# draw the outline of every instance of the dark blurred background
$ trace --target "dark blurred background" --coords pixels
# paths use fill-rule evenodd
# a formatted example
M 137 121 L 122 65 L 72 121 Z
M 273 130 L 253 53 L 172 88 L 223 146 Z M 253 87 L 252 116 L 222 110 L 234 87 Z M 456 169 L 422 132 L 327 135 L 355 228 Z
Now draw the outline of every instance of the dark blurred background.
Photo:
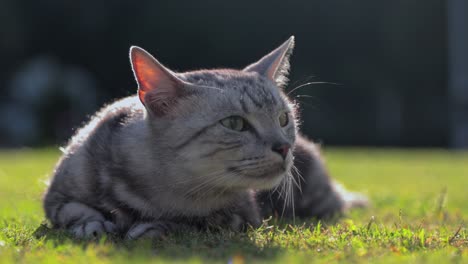
M 402 0 L 386 1 L 364 0 L 360 1 L 320 0 L 282 1 L 155 1 L 118 1 L 0 0 L 0 147 L 36 146 L 64 144 L 73 131 L 104 103 L 116 98 L 135 94 L 136 87 L 128 60 L 128 50 L 131 45 L 139 45 L 154 54 L 164 64 L 177 72 L 200 68 L 226 67 L 241 68 L 263 56 L 291 36 L 296 35 L 296 47 L 292 60 L 291 81 L 288 90 L 309 82 L 328 82 L 305 86 L 291 93 L 302 103 L 303 130 L 308 136 L 327 145 L 354 145 L 468 148 L 468 2 L 464 0 Z

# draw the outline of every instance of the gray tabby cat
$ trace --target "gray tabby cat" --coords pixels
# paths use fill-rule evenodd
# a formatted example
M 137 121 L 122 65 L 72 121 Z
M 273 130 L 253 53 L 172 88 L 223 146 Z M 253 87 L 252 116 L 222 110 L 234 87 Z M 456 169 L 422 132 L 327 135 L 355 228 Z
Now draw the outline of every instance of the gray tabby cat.
M 329 178 L 316 146 L 298 134 L 296 105 L 288 99 L 283 91 L 289 68 L 289 57 L 295 44 L 292 36 L 288 41 L 255 63 L 242 70 L 223 69 L 205 70 L 176 73 L 166 68 L 141 48 L 135 47 L 130 48 L 130 59 L 138 87 L 138 95 L 122 99 L 103 108 L 71 139 L 55 169 L 53 179 L 45 196 L 44 205 L 46 216 L 56 228 L 66 229 L 78 238 L 96 236 L 106 233 L 113 233 L 129 239 L 144 237 L 158 237 L 174 230 L 220 228 L 242 230 L 249 225 L 257 228 L 264 218 L 274 215 L 289 217 L 328 217 L 343 212 L 351 207 L 366 205 L 366 198 L 346 191 Z

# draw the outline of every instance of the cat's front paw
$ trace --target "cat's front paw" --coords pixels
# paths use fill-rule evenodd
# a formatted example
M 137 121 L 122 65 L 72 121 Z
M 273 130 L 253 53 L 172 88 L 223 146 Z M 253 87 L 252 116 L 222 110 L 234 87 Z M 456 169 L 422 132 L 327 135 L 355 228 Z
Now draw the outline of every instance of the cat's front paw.
M 238 214 L 233 214 L 231 219 L 229 222 L 229 229 L 233 231 L 238 232 L 244 231 L 248 228 L 247 227 L 251 225 L 254 226 L 256 225 L 253 223 L 249 223 L 245 218 Z
M 235 213 L 231 212 L 227 214 L 220 214 L 214 215 L 208 219 L 208 227 L 219 229 L 228 229 L 235 232 L 241 232 L 246 231 L 249 226 L 256 227 L 260 226 L 260 218 L 254 213 L 247 212 L 247 215 L 245 212 L 239 213 Z
M 166 235 L 168 230 L 168 226 L 165 224 L 161 222 L 144 222 L 142 223 L 137 223 L 132 226 L 127 232 L 125 238 L 129 240 L 143 239 L 145 238 L 158 239 L 162 238 Z
M 105 221 L 95 220 L 74 225 L 67 230 L 75 237 L 78 238 L 96 238 L 101 236 L 105 234 L 111 234 L 115 233 L 116 227 L 113 223 L 109 221 Z

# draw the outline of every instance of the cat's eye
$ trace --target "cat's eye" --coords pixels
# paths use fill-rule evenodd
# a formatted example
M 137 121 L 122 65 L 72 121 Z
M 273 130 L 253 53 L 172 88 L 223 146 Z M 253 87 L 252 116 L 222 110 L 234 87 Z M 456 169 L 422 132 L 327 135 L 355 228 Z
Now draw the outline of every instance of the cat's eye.
M 289 122 L 289 117 L 288 113 L 285 112 L 283 113 L 279 116 L 279 123 L 281 127 L 285 127 Z
M 239 116 L 231 116 L 221 120 L 220 123 L 225 127 L 232 130 L 237 131 L 244 131 L 246 130 L 248 125 L 245 119 Z

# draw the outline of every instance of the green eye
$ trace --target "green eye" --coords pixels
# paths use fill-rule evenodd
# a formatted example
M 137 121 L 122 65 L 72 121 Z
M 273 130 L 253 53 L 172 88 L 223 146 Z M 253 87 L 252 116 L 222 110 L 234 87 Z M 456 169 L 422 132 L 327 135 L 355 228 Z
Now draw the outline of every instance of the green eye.
M 289 122 L 289 118 L 288 113 L 282 113 L 279 117 L 279 123 L 281 127 L 285 127 Z
M 222 119 L 220 122 L 223 126 L 232 130 L 239 131 L 245 131 L 247 127 L 247 123 L 244 118 L 243 118 L 239 116 L 232 116 Z

